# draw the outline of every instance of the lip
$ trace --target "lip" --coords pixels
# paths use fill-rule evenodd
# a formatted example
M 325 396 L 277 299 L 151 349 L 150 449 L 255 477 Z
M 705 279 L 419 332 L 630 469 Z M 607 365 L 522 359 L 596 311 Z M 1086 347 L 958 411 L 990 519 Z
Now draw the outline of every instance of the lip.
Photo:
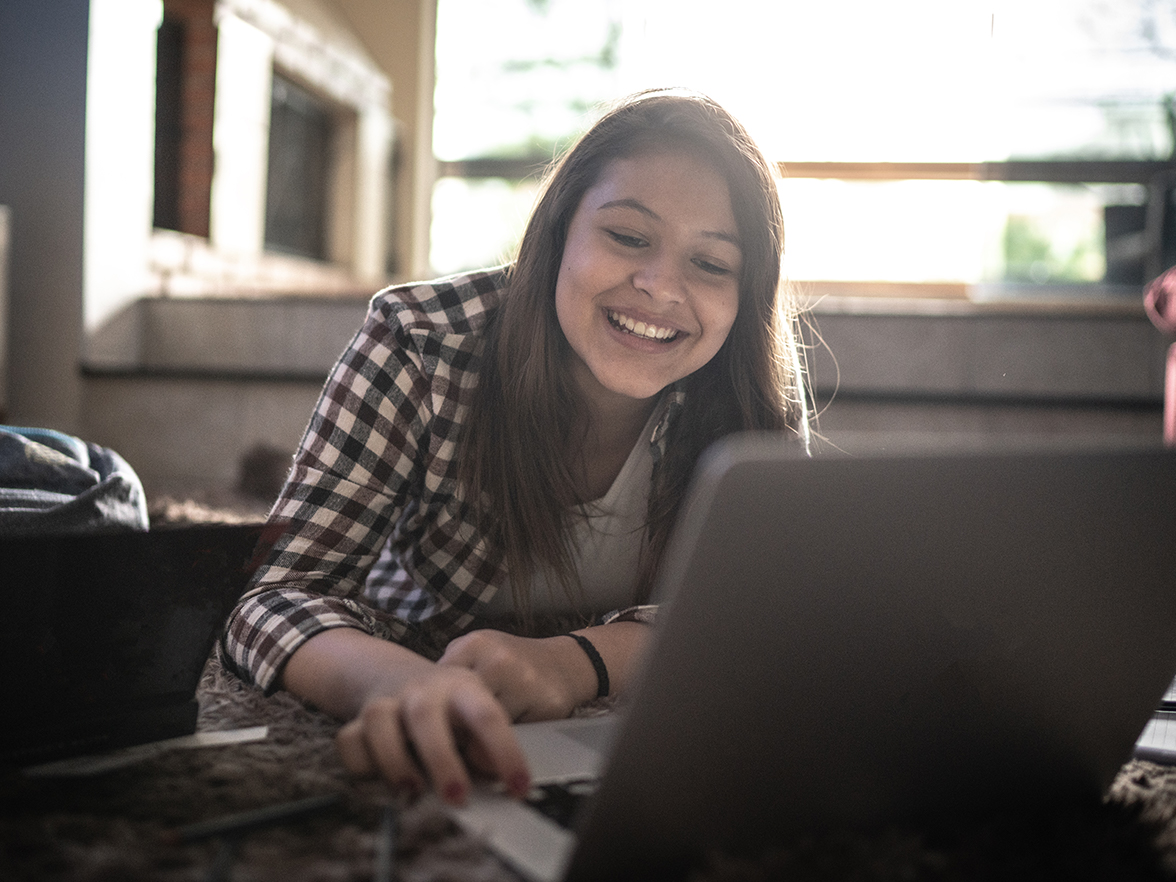
M 689 332 L 676 323 L 668 321 L 664 318 L 652 316 L 641 311 L 610 307 L 604 307 L 601 312 L 608 330 L 619 339 L 630 345 L 636 345 L 654 352 L 665 351 L 689 336 Z M 674 332 L 667 337 L 646 337 L 618 326 L 613 319 L 614 315 L 641 325 L 651 326 L 660 330 Z

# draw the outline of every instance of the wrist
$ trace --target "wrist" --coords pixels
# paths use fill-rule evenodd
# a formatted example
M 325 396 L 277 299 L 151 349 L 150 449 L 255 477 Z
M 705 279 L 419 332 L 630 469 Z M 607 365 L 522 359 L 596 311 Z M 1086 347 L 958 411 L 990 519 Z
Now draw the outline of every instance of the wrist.
M 559 687 L 563 693 L 561 701 L 565 704 L 561 715 L 570 714 L 574 709 L 592 700 L 595 696 L 598 688 L 595 672 L 587 655 L 566 633 L 541 639 L 550 654 L 547 661 L 550 673 L 558 678 Z
M 576 642 L 592 667 L 596 687 L 593 697 L 597 699 L 607 697 L 611 691 L 610 680 L 607 666 L 603 658 L 593 642 L 583 634 L 575 633 L 564 635 Z
M 377 696 L 396 694 L 409 681 L 428 675 L 435 664 L 400 645 L 380 639 L 356 628 L 338 627 L 319 632 L 304 642 L 288 659 L 281 676 L 281 687 L 341 720 L 352 719 L 366 703 Z

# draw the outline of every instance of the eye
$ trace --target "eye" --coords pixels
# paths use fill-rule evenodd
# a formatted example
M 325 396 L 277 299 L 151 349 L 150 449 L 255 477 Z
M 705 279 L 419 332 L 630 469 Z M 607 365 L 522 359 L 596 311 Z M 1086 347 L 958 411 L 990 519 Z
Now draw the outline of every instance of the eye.
M 613 230 L 606 230 L 607 234 L 615 241 L 622 246 L 629 248 L 636 248 L 643 247 L 648 244 L 645 240 L 639 237 Z
M 704 258 L 696 258 L 693 263 L 704 272 L 711 275 L 718 276 L 727 276 L 732 275 L 732 270 L 725 266 L 715 263 Z

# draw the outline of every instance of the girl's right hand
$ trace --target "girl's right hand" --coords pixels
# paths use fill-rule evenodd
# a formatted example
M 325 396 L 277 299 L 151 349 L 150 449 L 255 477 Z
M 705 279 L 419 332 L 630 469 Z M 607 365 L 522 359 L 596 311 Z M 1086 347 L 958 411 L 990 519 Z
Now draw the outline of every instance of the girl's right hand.
M 283 687 L 339 718 L 348 720 L 335 739 L 347 770 L 362 776 L 380 776 L 393 787 L 420 793 L 430 785 L 450 804 L 463 805 L 471 788 L 471 770 L 501 781 L 509 793 L 521 797 L 530 789 L 530 777 L 525 758 L 512 731 L 509 715 L 478 674 L 466 668 L 437 665 L 397 645 L 348 627 L 317 633 L 294 652 L 283 673 Z
M 378 775 L 398 789 L 419 793 L 431 784 L 448 804 L 463 805 L 471 787 L 471 770 L 500 779 L 510 793 L 522 798 L 531 786 L 525 759 L 515 740 L 505 710 L 472 671 L 437 666 L 431 675 L 412 682 L 394 696 L 379 695 L 366 702 L 356 717 L 342 727 L 335 740 L 344 763 L 351 773 L 366 777 Z

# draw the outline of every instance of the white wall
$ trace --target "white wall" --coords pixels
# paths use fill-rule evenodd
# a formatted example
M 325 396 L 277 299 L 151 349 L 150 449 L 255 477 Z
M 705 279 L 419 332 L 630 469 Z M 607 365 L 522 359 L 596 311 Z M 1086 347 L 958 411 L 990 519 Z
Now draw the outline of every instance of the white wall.
M 145 293 L 149 285 L 148 252 L 153 216 L 156 35 L 163 13 L 161 0 L 91 0 L 87 68 L 84 202 L 83 214 L 84 232 L 84 328 L 90 332 L 126 304 Z
M 376 280 L 383 276 L 390 242 L 390 232 L 387 228 L 388 205 L 393 195 L 389 190 L 389 170 L 394 134 L 392 119 L 388 112 L 372 106 L 360 113 L 358 123 L 356 180 L 355 179 L 354 228 L 352 263 L 354 270 L 360 278 Z
M 274 39 L 235 15 L 223 14 L 218 17 L 217 63 L 213 137 L 214 167 L 211 202 L 210 237 L 213 249 L 231 256 L 259 258 L 264 248 L 266 182 Z

